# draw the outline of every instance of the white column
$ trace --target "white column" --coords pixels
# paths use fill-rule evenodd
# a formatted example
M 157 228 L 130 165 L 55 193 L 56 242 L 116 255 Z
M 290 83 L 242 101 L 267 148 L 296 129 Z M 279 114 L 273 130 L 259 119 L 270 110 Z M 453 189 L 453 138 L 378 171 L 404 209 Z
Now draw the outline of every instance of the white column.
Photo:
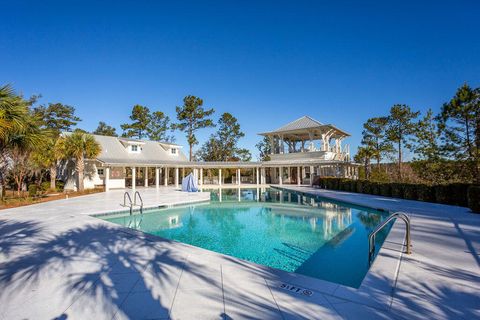
M 297 166 L 297 185 L 301 185 L 301 167 L 299 166 Z
M 182 168 L 182 179 L 185 178 L 185 168 Z
M 279 170 L 279 185 L 283 185 L 283 167 L 280 167 Z
M 175 187 L 178 188 L 179 184 L 179 168 L 177 168 L 179 167 L 175 168 Z
M 221 187 L 222 183 L 222 169 L 219 169 L 219 173 L 218 178 L 219 179 L 218 183 Z
M 203 185 L 203 168 L 200 168 L 200 175 L 199 179 L 200 177 L 199 184 L 202 185 Z
M 257 166 L 255 171 L 256 175 L 256 184 L 259 185 L 260 181 L 259 173 L 259 169 Z
M 136 168 L 134 167 L 132 167 L 132 190 L 135 191 L 136 185 Z
M 287 167 L 287 178 L 290 184 L 292 183 L 291 174 L 291 167 Z
M 109 179 L 110 173 L 110 167 L 106 167 L 105 170 L 105 191 L 109 191 L 110 189 L 110 177 Z
M 148 167 L 145 167 L 144 170 L 144 186 L 147 187 L 148 187 Z
M 262 186 L 264 184 L 266 184 L 266 177 L 265 172 L 266 174 L 265 170 L 266 170 L 263 166 L 261 169 L 261 182 Z
M 310 171 L 310 183 L 311 187 L 313 184 L 313 180 L 314 174 L 313 170 L 314 172 L 314 167 L 312 166 L 311 165 L 309 169 Z
M 237 185 L 240 185 L 241 183 L 241 175 L 240 170 L 238 167 L 236 171 Z
M 164 169 L 164 185 L 167 186 L 168 186 L 168 181 L 169 169 L 170 168 L 166 167 Z
M 159 187 L 159 178 L 160 172 L 158 167 L 156 167 L 155 170 L 155 185 L 158 190 Z

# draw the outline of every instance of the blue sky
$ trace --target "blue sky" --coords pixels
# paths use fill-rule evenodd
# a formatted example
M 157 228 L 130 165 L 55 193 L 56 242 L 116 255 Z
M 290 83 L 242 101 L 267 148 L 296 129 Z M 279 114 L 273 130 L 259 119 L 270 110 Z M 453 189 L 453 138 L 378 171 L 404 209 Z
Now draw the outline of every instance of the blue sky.
M 256 133 L 276 128 L 303 115 L 309 115 L 324 123 L 331 123 L 353 134 L 348 141 L 355 149 L 360 141 L 363 122 L 369 117 L 385 115 L 394 103 L 404 103 L 421 111 L 431 108 L 435 111 L 454 94 L 457 87 L 466 82 L 473 86 L 480 86 L 480 42 L 477 37 L 480 26 L 480 1 L 167 1 L 97 1 L 93 2 L 81 1 L 0 1 L 0 84 L 10 83 L 25 95 L 42 94 L 41 103 L 59 102 L 75 106 L 82 120 L 80 127 L 92 131 L 101 120 L 117 127 L 127 121 L 132 105 L 139 104 L 163 111 L 175 119 L 175 106 L 180 105 L 184 96 L 190 94 L 204 98 L 205 106 L 216 108 L 216 119 L 223 112 L 230 112 L 237 117 L 247 136 L 240 143 L 255 152 L 254 144 L 260 139 Z M 199 132 L 199 139 L 202 143 L 214 129 Z M 176 132 L 177 142 L 185 144 L 183 133 Z

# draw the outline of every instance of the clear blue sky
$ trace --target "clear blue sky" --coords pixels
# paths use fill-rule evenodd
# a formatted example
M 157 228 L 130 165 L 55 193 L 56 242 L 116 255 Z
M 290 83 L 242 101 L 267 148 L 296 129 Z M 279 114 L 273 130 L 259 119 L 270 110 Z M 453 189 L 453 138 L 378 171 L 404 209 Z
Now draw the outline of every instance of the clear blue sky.
M 127 121 L 132 105 L 141 104 L 175 117 L 175 105 L 181 105 L 183 96 L 190 94 L 204 98 L 205 106 L 216 108 L 216 119 L 223 112 L 230 112 L 237 117 L 246 135 L 241 144 L 252 150 L 259 139 L 256 133 L 276 128 L 303 115 L 309 115 L 324 123 L 331 123 L 353 134 L 348 142 L 355 148 L 359 143 L 363 123 L 367 118 L 386 114 L 393 103 L 404 103 L 423 111 L 430 107 L 437 111 L 454 93 L 456 88 L 466 81 L 473 86 L 480 86 L 480 43 L 478 35 L 480 28 L 480 1 L 171 1 L 167 2 L 67 1 L 0 1 L 0 84 L 10 83 L 27 96 L 38 93 L 43 95 L 41 103 L 60 102 L 74 106 L 82 120 L 80 127 L 92 131 L 101 120 L 115 126 Z M 201 142 L 214 130 L 207 129 L 198 134 Z M 178 143 L 185 144 L 185 139 L 181 133 L 176 133 Z

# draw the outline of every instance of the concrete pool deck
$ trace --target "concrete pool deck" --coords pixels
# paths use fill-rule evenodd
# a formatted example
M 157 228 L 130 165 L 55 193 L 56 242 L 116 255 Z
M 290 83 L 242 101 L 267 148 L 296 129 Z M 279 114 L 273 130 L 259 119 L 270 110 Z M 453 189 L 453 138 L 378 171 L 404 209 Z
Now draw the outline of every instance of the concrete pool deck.
M 480 317 L 480 300 L 478 292 L 480 285 L 480 215 L 471 214 L 464 208 L 350 193 L 289 186 L 291 190 L 315 194 L 371 207 L 408 212 L 412 220 L 413 255 L 402 255 L 404 230 L 399 220 L 395 224 L 359 290 L 324 281 L 261 266 L 191 246 L 154 237 L 92 217 L 87 214 L 117 211 L 124 191 L 120 190 L 0 211 L 0 319 L 289 319 L 419 319 L 427 317 L 438 319 L 471 319 Z M 168 188 L 140 190 L 146 207 L 180 204 L 186 201 L 191 203 L 208 199 L 208 194 L 187 195 Z M 285 285 L 292 285 L 303 290 L 285 290 Z M 309 289 L 313 295 L 304 295 Z

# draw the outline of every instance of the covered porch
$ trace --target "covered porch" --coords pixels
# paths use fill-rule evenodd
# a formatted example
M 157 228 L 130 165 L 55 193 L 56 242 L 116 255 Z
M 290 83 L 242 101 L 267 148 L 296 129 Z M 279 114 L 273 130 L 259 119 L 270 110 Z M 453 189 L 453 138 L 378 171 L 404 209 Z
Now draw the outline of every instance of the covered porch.
M 158 188 L 162 186 L 171 186 L 179 188 L 184 177 L 191 173 L 197 180 L 199 187 L 223 187 L 258 186 L 271 184 L 312 185 L 315 178 L 328 176 L 350 178 L 355 179 L 358 175 L 358 165 L 353 163 L 341 161 L 297 160 L 293 161 L 240 162 L 185 162 L 181 163 L 141 165 L 136 164 L 128 165 L 118 165 L 103 163 L 98 168 L 99 176 L 103 180 L 106 192 L 112 189 L 129 188 L 134 190 L 138 187 L 151 188 Z

